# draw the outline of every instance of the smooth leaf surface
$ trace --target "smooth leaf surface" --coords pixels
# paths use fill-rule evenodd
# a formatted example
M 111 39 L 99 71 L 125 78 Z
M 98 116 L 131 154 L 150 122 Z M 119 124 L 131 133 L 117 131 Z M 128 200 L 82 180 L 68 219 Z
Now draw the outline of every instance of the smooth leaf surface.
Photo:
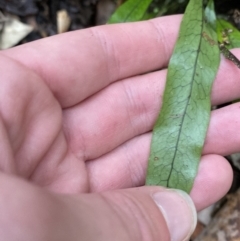
M 216 31 L 217 25 L 217 18 L 215 12 L 214 4 L 213 0 L 209 0 L 207 5 L 205 9 L 205 16 L 207 20 L 209 25 L 213 28 L 214 31 Z
M 108 23 L 112 24 L 113 23 L 132 22 L 137 21 L 143 20 L 142 19 L 152 0 L 128 0 L 118 8 L 114 14 L 113 14 L 108 22 Z
M 163 100 L 162 109 L 154 127 L 146 181 L 146 185 L 159 185 L 168 187 L 181 189 L 190 193 L 198 168 L 198 166 L 209 122 L 211 109 L 210 96 L 212 84 L 217 72 L 220 60 L 220 55 L 217 43 L 217 36 L 211 25 L 211 18 L 203 12 L 202 0 L 191 0 L 185 12 L 183 20 L 181 24 L 179 36 L 172 56 L 169 64 L 166 85 Z

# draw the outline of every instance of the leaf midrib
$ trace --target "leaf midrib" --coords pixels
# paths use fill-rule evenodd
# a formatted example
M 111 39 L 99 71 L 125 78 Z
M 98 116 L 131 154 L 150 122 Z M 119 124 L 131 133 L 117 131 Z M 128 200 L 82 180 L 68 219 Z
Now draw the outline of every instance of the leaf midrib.
M 201 42 L 202 44 L 202 38 L 203 38 L 201 34 L 201 36 L 197 50 L 197 53 L 198 51 L 194 65 L 194 70 L 192 76 L 192 81 L 190 90 L 190 94 L 187 101 L 186 106 L 184 110 L 184 112 L 181 119 L 181 124 L 177 138 L 177 140 L 173 157 L 173 159 L 170 172 L 169 173 L 167 180 L 167 186 L 169 186 L 169 184 L 172 174 L 172 170 L 173 172 L 175 159 L 177 153 L 178 147 L 179 142 L 182 131 L 182 129 L 184 121 L 187 111 L 190 99 L 191 99 L 192 94 L 192 90 L 194 81 L 194 77 L 196 74 L 196 69 L 199 56 L 200 52 Z M 203 30 L 203 24 L 204 26 L 203 20 L 203 16 L 204 14 L 202 9 L 202 20 L 201 33 L 202 35 Z

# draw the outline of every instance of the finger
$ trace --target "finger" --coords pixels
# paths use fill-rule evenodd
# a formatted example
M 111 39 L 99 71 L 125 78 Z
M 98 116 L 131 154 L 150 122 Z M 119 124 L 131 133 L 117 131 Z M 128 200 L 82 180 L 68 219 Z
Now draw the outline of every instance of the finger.
M 210 155 L 205 155 L 201 158 L 197 176 L 196 176 L 193 187 L 190 194 L 198 210 L 201 210 L 207 207 L 221 199 L 225 195 L 226 195 L 230 188 L 232 184 L 233 178 L 233 173 L 232 168 L 229 163 L 224 157 L 218 155 L 208 154 Z
M 69 206 L 71 207 L 72 213 L 76 213 L 78 219 L 83 220 L 84 229 L 80 236 L 85 240 L 95 240 L 96 235 L 98 240 L 115 240 L 136 241 L 141 240 L 145 241 L 150 240 L 154 241 L 165 240 L 173 240 L 175 241 L 188 240 L 196 225 L 196 213 L 195 208 L 191 200 L 187 194 L 174 190 L 168 190 L 157 187 L 142 187 L 137 189 L 119 190 L 97 194 L 81 196 L 73 202 L 69 202 Z M 111 229 L 108 228 L 111 224 Z M 96 234 L 101 233 L 101 236 Z
M 84 194 L 72 196 L 51 194 L 24 181 L 1 173 L 0 178 L 1 197 L 0 195 L 0 232 L 2 240 L 14 241 L 15 240 L 32 240 L 39 241 L 46 240 L 57 241 L 70 240 L 74 241 L 80 240 L 115 240 L 136 241 L 141 240 L 145 241 L 150 240 L 172 240 L 176 241 L 185 240 L 190 236 L 194 229 L 196 224 L 196 213 L 194 205 L 189 196 L 183 193 L 171 190 L 167 190 L 157 187 L 146 187 L 135 189 L 110 192 L 99 194 Z M 9 225 L 17 228 L 9 229 Z
M 63 210 L 65 205 L 61 204 L 57 198 L 49 193 L 42 190 L 36 186 L 31 185 L 22 179 L 11 176 L 7 176 L 6 174 L 0 173 L 0 187 L 1 191 L 0 204 L 0 235 L 2 240 L 14 241 L 17 240 L 32 240 L 39 241 L 46 240 L 57 241 L 66 240 L 73 240 L 65 233 L 66 229 L 62 224 L 62 219 L 66 216 Z M 9 227 L 16 227 L 10 229 Z
M 220 65 L 216 79 L 213 84 L 212 95 L 212 103 L 213 105 L 217 105 L 229 102 L 240 98 L 240 69 L 237 68 L 233 63 L 222 56 Z M 240 49 L 233 49 L 235 50 L 231 50 L 239 59 L 240 57 Z
M 161 99 L 161 93 L 163 93 L 164 85 L 159 85 L 158 81 L 163 79 L 165 72 L 158 72 L 158 74 L 151 74 L 144 76 L 135 77 L 127 80 L 115 83 L 97 94 L 88 99 L 79 105 L 64 110 L 63 116 L 64 128 L 65 134 L 72 151 L 77 156 L 87 160 L 96 158 L 102 155 L 135 136 L 148 131 L 151 129 L 154 123 L 154 119 L 157 113 Z
M 154 124 L 161 108 L 166 76 L 166 70 L 127 79 L 114 83 L 107 88 L 101 91 L 84 102 L 64 111 L 65 132 L 73 152 L 86 159 L 94 159 L 113 149 L 128 140 L 136 136 L 152 130 Z M 240 151 L 240 135 L 235 130 L 240 128 L 239 112 L 238 105 L 236 104 L 231 107 L 227 107 L 218 111 L 213 111 L 204 153 L 213 153 L 225 155 Z M 229 77 L 225 67 L 221 68 L 214 84 L 212 94 L 212 102 L 214 106 L 225 102 L 223 101 L 231 101 L 240 96 L 240 85 L 239 72 L 236 67 Z M 224 64 L 231 69 L 232 62 L 228 62 Z M 214 144 L 216 137 L 219 144 Z M 228 76 L 229 80 L 225 81 Z M 228 128 L 221 128 L 224 126 Z
M 36 71 L 47 83 L 64 108 L 65 107 L 74 105 L 113 82 L 117 80 L 165 67 L 169 60 L 176 40 L 181 19 L 181 16 L 168 16 L 144 22 L 102 26 L 64 34 L 28 44 L 2 52 Z
M 122 145 L 113 151 L 95 160 L 86 162 L 87 167 L 89 174 L 90 185 L 93 192 L 99 192 L 105 190 L 107 190 L 134 187 L 144 185 L 146 176 L 147 165 L 150 147 L 151 133 L 142 135 L 131 140 Z M 232 182 L 232 170 L 226 159 L 217 155 L 206 155 L 201 158 L 198 174 L 195 180 L 191 194 L 198 210 L 202 209 L 210 205 L 226 194 L 230 187 Z
M 235 153 L 240 152 L 240 133 L 235 130 L 239 130 L 240 126 L 240 118 L 239 120 L 240 112 L 240 103 L 236 103 L 231 105 L 230 105 L 220 109 L 214 110 L 211 115 L 211 118 L 203 151 L 204 154 L 208 154 L 212 153 L 226 156 Z

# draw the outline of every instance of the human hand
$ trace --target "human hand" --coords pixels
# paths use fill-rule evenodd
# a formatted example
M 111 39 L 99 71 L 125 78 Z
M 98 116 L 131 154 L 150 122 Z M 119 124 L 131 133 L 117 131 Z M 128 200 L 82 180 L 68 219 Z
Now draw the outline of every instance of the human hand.
M 7 231 L 7 224 L 11 223 L 7 217 L 13 222 L 14 212 L 18 218 L 15 224 L 22 227 L 22 239 L 30 237 L 32 229 L 25 231 L 26 225 L 37 223 L 35 233 L 39 234 L 38 240 L 45 240 L 42 235 L 49 235 L 49 240 L 73 240 L 71 234 L 77 238 L 83 233 L 82 240 L 92 240 L 99 239 L 97 230 L 102 230 L 102 239 L 107 240 L 139 240 L 139 234 L 146 240 L 152 235 L 152 240 L 166 240 L 169 234 L 163 217 L 149 197 L 159 190 L 163 193 L 170 192 L 156 187 L 143 187 L 135 189 L 116 190 L 142 186 L 144 183 L 151 138 L 151 130 L 159 112 L 166 76 L 166 67 L 176 40 L 181 16 L 171 16 L 145 22 L 114 26 L 106 26 L 64 34 L 1 52 L 2 85 L 0 94 L 1 128 L 0 137 L 2 145 L 0 164 L 1 171 L 9 175 L 1 174 L 2 197 L 0 206 L 4 208 L 6 216 L 2 216 L 0 221 L 6 224 L 2 233 Z M 197 177 L 191 195 L 198 211 L 222 197 L 230 187 L 232 176 L 231 168 L 222 156 L 239 151 L 240 135 L 235 131 L 240 125 L 238 119 L 239 103 L 213 111 L 208 133 Z M 240 97 L 240 84 L 238 71 L 228 60 L 223 60 L 213 88 L 212 99 L 213 105 L 224 103 Z M 67 236 L 57 239 L 55 229 L 62 230 Z M 12 203 L 7 203 L 9 199 L 18 201 L 17 207 Z M 28 209 L 32 210 L 33 215 L 25 216 Z M 112 233 L 107 227 L 106 223 L 113 225 Z M 130 215 L 129 205 L 135 212 Z M 24 182 L 12 175 L 26 179 Z M 78 225 L 85 219 L 85 226 Z M 147 74 L 145 73 L 159 69 L 161 70 Z M 192 221 L 190 213 L 188 221 Z M 151 217 L 157 212 L 156 218 Z M 66 223 L 72 223 L 70 228 Z M 129 225 L 131 232 L 126 229 Z M 79 194 L 92 192 L 93 194 Z

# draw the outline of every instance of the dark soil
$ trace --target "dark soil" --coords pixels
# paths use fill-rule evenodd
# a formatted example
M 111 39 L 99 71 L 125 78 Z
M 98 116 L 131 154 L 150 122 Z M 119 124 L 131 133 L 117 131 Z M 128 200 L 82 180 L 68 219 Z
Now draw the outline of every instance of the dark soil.
M 71 20 L 71 24 L 68 30 L 70 31 L 89 27 L 105 23 L 114 10 L 116 5 L 113 0 L 100 0 L 102 1 L 94 0 L 33 0 L 0 0 L 0 9 L 4 15 L 13 15 L 19 19 L 23 22 L 31 25 L 34 27 L 34 31 L 28 35 L 24 42 L 35 40 L 43 37 L 50 36 L 57 34 L 57 15 L 58 11 L 62 10 L 66 10 Z M 104 5 L 106 10 L 105 17 L 102 11 L 104 11 Z

